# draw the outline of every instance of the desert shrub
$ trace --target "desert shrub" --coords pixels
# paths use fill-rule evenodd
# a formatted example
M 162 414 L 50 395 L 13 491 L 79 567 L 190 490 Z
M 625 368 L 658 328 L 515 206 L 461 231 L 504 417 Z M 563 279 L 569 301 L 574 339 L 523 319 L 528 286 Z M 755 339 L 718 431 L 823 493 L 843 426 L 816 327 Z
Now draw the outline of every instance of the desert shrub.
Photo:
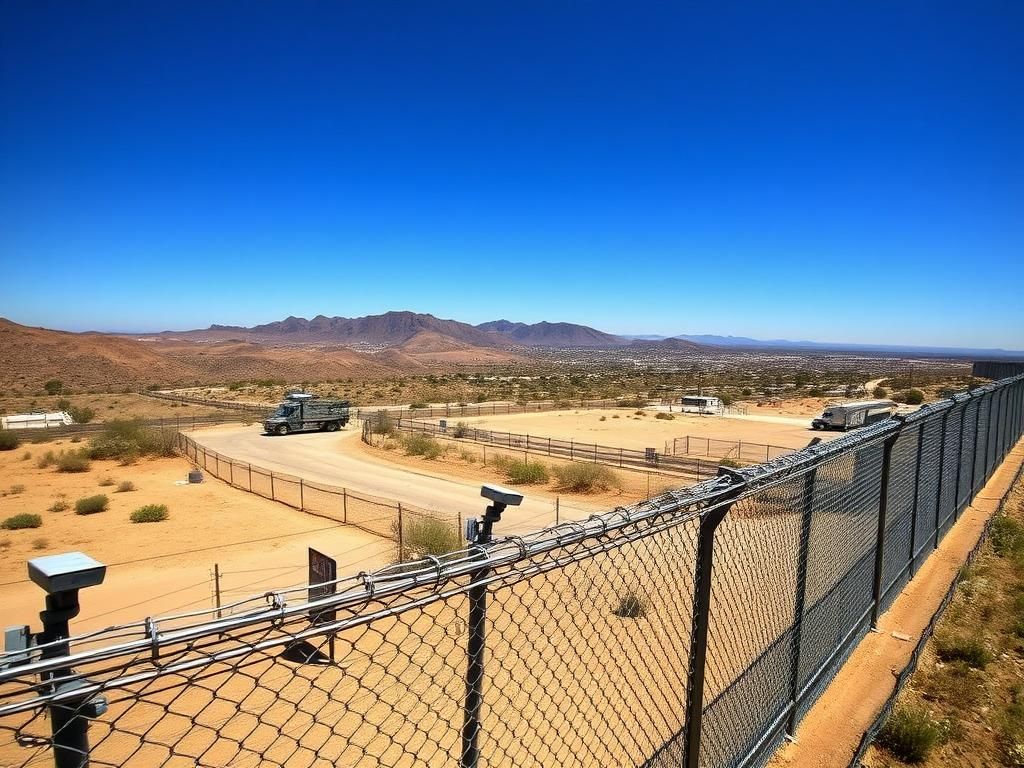
M 622 487 L 621 478 L 606 465 L 576 462 L 557 466 L 553 468 L 560 490 L 586 493 Z
M 636 410 L 635 413 L 636 416 L 641 417 L 646 415 L 644 411 L 642 410 Z
M 135 491 L 136 487 L 132 481 L 123 481 L 118 484 L 116 491 L 120 493 L 127 492 Z
M 725 457 L 719 460 L 718 465 L 723 467 L 734 468 L 738 468 L 742 465 L 739 462 L 731 458 Z
M 885 399 L 888 395 L 888 390 L 881 386 L 876 386 L 872 392 L 872 396 L 878 399 Z
M 463 546 L 460 532 L 455 525 L 433 518 L 407 518 L 403 521 L 402 544 L 404 551 L 399 555 L 404 559 L 410 557 L 440 556 L 459 549 Z M 398 521 L 394 521 L 393 528 L 397 539 L 397 529 Z
M 31 451 L 26 451 L 22 454 L 21 459 L 23 461 L 27 461 L 31 459 L 32 455 Z
M 459 453 L 459 457 L 464 461 L 471 464 L 475 463 L 477 459 L 476 455 L 471 451 L 466 449 L 462 449 Z
M 98 485 L 102 487 L 107 487 L 115 485 L 113 478 L 108 477 L 100 480 Z
M 470 428 L 464 421 L 458 421 L 455 426 L 452 433 L 455 438 L 463 438 L 468 436 Z
M 539 462 L 530 462 L 499 455 L 495 462 L 495 466 L 505 474 L 509 482 L 516 484 L 537 484 L 547 482 L 549 477 L 546 465 Z
M 412 403 L 408 406 L 409 410 L 427 409 L 428 407 L 427 403 L 417 401 Z
M 49 545 L 48 539 L 40 537 L 33 540 L 32 545 L 33 550 L 41 550 L 46 549 Z
M 658 412 L 655 417 L 656 419 L 663 420 L 675 420 L 675 415 L 671 413 L 665 412 Z
M 52 396 L 60 393 L 63 389 L 63 383 L 58 379 L 51 379 L 44 383 L 44 388 L 47 393 Z
M 408 435 L 403 438 L 403 447 L 408 455 L 415 455 L 430 459 L 436 459 L 445 451 L 437 440 L 428 435 L 420 433 L 416 433 Z
M 937 655 L 942 661 L 949 662 L 961 661 L 973 668 L 984 669 L 992 659 L 992 655 L 980 640 L 974 637 L 954 636 L 937 638 Z
M 389 436 L 395 434 L 395 428 L 392 417 L 389 411 L 384 410 L 380 410 L 370 418 L 370 432 L 373 434 Z
M 67 411 L 72 405 L 71 401 L 66 398 L 61 398 L 57 401 L 56 406 L 59 411 Z
M 130 514 L 130 519 L 132 523 L 146 523 L 161 522 L 169 518 L 169 514 L 167 506 L 162 504 L 150 504 L 139 508 Z
M 85 515 L 94 514 L 106 510 L 108 506 L 108 496 L 101 494 L 88 497 L 84 497 L 76 501 L 75 506 L 75 513 L 79 515 Z
M 904 394 L 906 403 L 910 405 L 919 405 L 923 403 L 924 399 L 924 394 L 921 390 L 912 388 L 905 391 Z
M 4 429 L 0 429 L 0 451 L 7 451 L 14 450 L 19 447 L 21 441 L 17 433 L 11 430 Z
M 71 406 L 66 410 L 75 423 L 82 424 L 90 423 L 95 416 L 95 410 L 89 407 Z
M 8 494 L 13 495 L 17 495 L 22 493 L 26 490 L 26 486 L 23 484 L 14 484 L 8 489 Z
M 599 419 L 600 422 L 606 421 L 607 417 L 602 415 Z
M 618 603 L 611 613 L 622 618 L 640 618 L 646 614 L 646 604 L 642 597 L 632 590 L 628 590 L 623 596 L 621 596 Z
M 103 432 L 91 441 L 89 455 L 94 459 L 122 459 L 147 455 L 154 456 L 174 456 L 176 441 L 175 432 L 146 426 L 141 419 L 119 419 L 107 423 Z
M 0 528 L 7 530 L 14 530 L 36 528 L 41 527 L 42 523 L 42 518 L 39 514 L 24 513 L 20 513 L 7 518 L 0 524 Z
M 68 510 L 70 506 L 68 502 L 64 500 L 56 500 L 48 509 L 48 511 L 56 513 Z
M 878 743 L 903 762 L 913 764 L 924 762 L 934 747 L 942 742 L 943 730 L 941 724 L 935 721 L 925 709 L 915 706 L 902 705 L 896 707 L 887 719 L 879 734 Z
M 740 394 L 744 397 L 749 397 L 753 394 L 752 389 L 748 388 L 743 388 Z
M 62 453 L 56 458 L 56 467 L 58 472 L 71 473 L 79 473 L 88 471 L 91 465 L 89 457 L 86 454 L 75 451 Z

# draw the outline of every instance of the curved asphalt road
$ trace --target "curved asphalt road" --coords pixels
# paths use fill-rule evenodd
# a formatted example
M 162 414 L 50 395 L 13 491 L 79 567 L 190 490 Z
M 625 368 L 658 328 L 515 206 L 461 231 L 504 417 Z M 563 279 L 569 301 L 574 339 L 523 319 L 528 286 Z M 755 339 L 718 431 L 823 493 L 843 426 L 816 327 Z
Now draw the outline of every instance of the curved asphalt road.
M 480 496 L 480 483 L 434 476 L 354 455 L 343 447 L 343 441 L 359 439 L 359 430 L 351 426 L 341 433 L 298 433 L 281 437 L 264 435 L 260 427 L 254 425 L 205 428 L 188 433 L 201 446 L 241 462 L 300 477 L 312 482 L 345 487 L 351 490 L 428 509 L 461 513 L 463 519 L 481 515 L 488 502 Z M 519 508 L 509 508 L 495 529 L 497 535 L 529 532 L 555 523 L 554 498 L 532 494 L 526 488 L 524 503 Z M 595 512 L 606 511 L 606 507 L 561 503 L 560 519 L 582 519 Z

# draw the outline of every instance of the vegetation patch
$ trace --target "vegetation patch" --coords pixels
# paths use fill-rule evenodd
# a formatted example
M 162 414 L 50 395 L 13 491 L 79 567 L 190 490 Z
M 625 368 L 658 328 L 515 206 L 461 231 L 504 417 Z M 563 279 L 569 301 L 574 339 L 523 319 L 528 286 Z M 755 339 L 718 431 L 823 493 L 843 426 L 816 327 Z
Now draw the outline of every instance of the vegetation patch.
M 107 495 L 100 494 L 95 496 L 84 497 L 76 501 L 75 506 L 75 513 L 79 515 L 86 515 L 98 513 L 106 510 L 109 502 Z
M 48 511 L 56 513 L 67 511 L 70 507 L 69 503 L 64 500 L 56 500 L 48 509 Z
M 17 449 L 20 445 L 21 441 L 19 436 L 15 431 L 4 429 L 0 429 L 0 451 L 8 451 Z
M 558 489 L 569 492 L 588 493 L 617 489 L 622 487 L 621 477 L 606 465 L 591 463 L 573 462 L 568 464 L 555 466 L 553 470 L 558 482 Z
M 136 490 L 136 487 L 132 481 L 123 481 L 118 484 L 116 491 L 117 493 L 131 492 Z
M 663 420 L 675 420 L 675 415 L 671 413 L 665 412 L 658 412 L 655 417 L 656 419 Z
M 441 456 L 444 452 L 443 446 L 435 439 L 427 434 L 419 433 L 414 433 L 403 437 L 402 441 L 404 449 L 407 455 L 421 456 L 428 459 L 435 459 Z
M 639 618 L 645 615 L 647 610 L 646 602 L 639 594 L 632 590 L 628 590 L 625 594 L 621 596 L 612 613 L 621 618 L 630 618 L 634 619 Z
M 41 527 L 42 523 L 42 518 L 39 514 L 25 513 L 20 513 L 7 518 L 0 524 L 0 528 L 7 530 L 32 529 Z
M 56 458 L 56 468 L 58 472 L 69 473 L 79 473 L 86 472 L 90 469 L 91 463 L 89 457 L 83 452 L 74 451 L 72 452 L 63 452 Z
M 884 725 L 879 735 L 878 743 L 904 763 L 917 764 L 924 762 L 936 746 L 944 741 L 944 729 L 941 723 L 937 722 L 924 707 L 913 705 L 903 705 L 895 708 Z
M 526 459 L 516 459 L 499 453 L 494 460 L 494 466 L 504 473 L 509 482 L 516 484 L 539 484 L 546 483 L 549 478 L 547 466 L 537 461 L 531 462 Z
M 103 432 L 92 440 L 89 449 L 89 456 L 94 459 L 110 459 L 133 460 L 141 456 L 169 457 L 175 455 L 176 439 L 174 431 L 146 426 L 139 418 L 108 421 Z
M 403 521 L 401 541 L 403 551 L 400 554 L 400 559 L 419 558 L 427 556 L 440 556 L 462 548 L 463 544 L 460 531 L 450 523 L 430 517 L 415 517 L 410 519 L 408 515 Z M 398 537 L 398 521 L 394 521 L 393 528 L 397 540 Z
M 167 520 L 169 516 L 169 512 L 167 506 L 162 504 L 150 504 L 139 508 L 132 512 L 130 516 L 131 523 L 152 523 L 161 522 Z

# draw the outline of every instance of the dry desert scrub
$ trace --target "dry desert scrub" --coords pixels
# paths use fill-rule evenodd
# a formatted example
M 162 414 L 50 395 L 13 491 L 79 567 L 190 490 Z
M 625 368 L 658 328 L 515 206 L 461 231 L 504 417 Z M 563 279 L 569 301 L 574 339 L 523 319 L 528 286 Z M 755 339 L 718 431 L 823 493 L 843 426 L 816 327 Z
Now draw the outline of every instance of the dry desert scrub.
M 20 513 L 7 518 L 0 524 L 0 528 L 7 530 L 15 530 L 39 528 L 42 524 L 42 518 L 39 514 L 25 513 Z
M 623 487 L 621 479 L 615 472 L 605 465 L 593 463 L 574 462 L 569 464 L 555 466 L 553 470 L 558 482 L 558 489 L 569 492 L 590 493 L 615 489 Z
M 104 511 L 107 509 L 109 501 L 106 495 L 101 494 L 88 497 L 84 497 L 75 502 L 75 513 L 78 515 L 89 515 Z
M 139 508 L 130 514 L 130 519 L 132 523 L 154 523 L 168 520 L 169 514 L 167 506 L 162 504 L 150 504 Z

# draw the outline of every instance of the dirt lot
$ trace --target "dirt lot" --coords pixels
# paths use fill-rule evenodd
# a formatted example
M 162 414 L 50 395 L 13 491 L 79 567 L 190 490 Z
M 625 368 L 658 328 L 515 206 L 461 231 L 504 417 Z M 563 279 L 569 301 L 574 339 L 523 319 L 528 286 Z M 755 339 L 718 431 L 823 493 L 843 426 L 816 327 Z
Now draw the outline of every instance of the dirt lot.
M 642 416 L 629 409 L 590 409 L 580 410 L 470 417 L 458 420 L 476 427 L 619 447 L 642 450 L 648 447 L 664 450 L 666 442 L 687 435 L 725 440 L 767 444 L 796 449 L 803 447 L 816 435 L 830 439 L 840 433 L 814 433 L 810 428 L 808 419 L 806 426 L 792 422 L 764 421 L 675 413 L 672 420 L 654 418 L 657 412 L 645 409 Z M 775 410 L 770 417 L 787 416 Z
M 212 567 L 217 562 L 225 575 L 222 581 L 225 602 L 274 586 L 306 581 L 306 547 L 311 546 L 339 558 L 339 571 L 360 570 L 388 563 L 393 548 L 391 542 L 241 491 L 214 479 L 200 485 L 179 485 L 191 467 L 184 459 L 154 459 L 123 467 L 114 461 L 93 462 L 90 471 L 71 475 L 35 465 L 45 450 L 79 447 L 65 441 L 0 453 L 0 493 L 0 520 L 22 512 L 41 514 L 44 523 L 38 529 L 0 530 L 0 625 L 38 624 L 37 613 L 42 607 L 42 592 L 27 580 L 26 561 L 37 556 L 75 550 L 82 551 L 109 565 L 105 584 L 82 594 L 83 614 L 75 621 L 76 632 L 185 608 L 199 608 L 212 605 Z M 167 504 L 171 518 L 162 523 L 132 524 L 128 515 L 143 504 Z M 77 499 L 102 493 L 109 498 L 108 510 L 88 516 L 75 515 L 74 504 Z M 132 482 L 138 490 L 121 493 L 99 483 L 107 479 Z M 48 511 L 58 501 L 68 502 L 70 509 L 58 512 Z
M 7 415 L 41 410 L 50 411 L 59 411 L 58 402 L 66 398 L 74 407 L 92 409 L 95 413 L 93 421 L 105 421 L 116 418 L 159 418 L 172 419 L 223 413 L 223 409 L 183 403 L 176 403 L 135 393 L 107 394 L 87 394 L 83 394 L 48 396 L 50 395 L 17 396 L 7 395 L 0 398 L 0 413 Z

